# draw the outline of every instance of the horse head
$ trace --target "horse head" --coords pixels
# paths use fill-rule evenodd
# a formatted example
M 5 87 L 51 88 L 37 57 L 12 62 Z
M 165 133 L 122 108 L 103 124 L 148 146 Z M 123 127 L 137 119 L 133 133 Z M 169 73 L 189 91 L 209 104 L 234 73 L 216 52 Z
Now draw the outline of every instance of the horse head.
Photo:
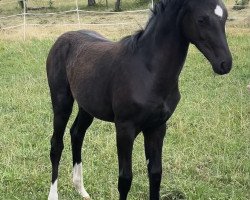
M 197 47 L 209 61 L 213 68 L 214 72 L 221 75 L 226 74 L 231 71 L 232 65 L 232 57 L 228 45 L 225 32 L 225 25 L 227 18 L 228 14 L 225 6 L 221 0 L 190 0 L 186 1 L 182 9 L 182 18 L 181 23 L 182 33 L 186 39 Z

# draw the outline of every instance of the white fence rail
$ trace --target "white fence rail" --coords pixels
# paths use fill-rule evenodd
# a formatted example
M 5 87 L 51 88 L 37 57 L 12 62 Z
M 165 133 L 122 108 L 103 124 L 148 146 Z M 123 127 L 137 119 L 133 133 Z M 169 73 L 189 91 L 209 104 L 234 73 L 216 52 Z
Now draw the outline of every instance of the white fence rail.
M 23 38 L 25 41 L 26 35 L 26 28 L 32 26 L 36 27 L 38 26 L 43 27 L 54 26 L 58 25 L 59 26 L 73 26 L 78 25 L 78 27 L 86 25 L 89 26 L 115 26 L 133 24 L 138 24 L 138 22 L 112 22 L 106 23 L 108 22 L 102 23 L 104 22 L 93 23 L 81 22 L 85 20 L 81 17 L 81 15 L 86 14 L 103 14 L 110 15 L 108 14 L 117 15 L 123 15 L 127 13 L 149 13 L 150 9 L 135 10 L 119 12 L 101 11 L 88 11 L 79 9 L 79 4 L 78 0 L 75 0 L 75 9 L 67 10 L 66 11 L 48 12 L 39 13 L 33 12 L 28 12 L 25 5 L 23 11 L 21 12 L 23 13 L 6 16 L 0 16 L 0 31 L 4 31 L 18 28 L 23 27 Z M 48 22 L 43 24 L 43 23 L 28 22 L 29 18 L 33 17 L 37 17 L 44 18 L 52 16 L 57 16 L 70 14 L 71 12 L 71 16 L 75 14 L 75 18 L 73 23 L 58 22 L 54 22 L 52 23 Z M 18 24 L 9 25 L 8 21 L 8 19 L 9 21 L 14 18 L 22 20 L 22 23 L 16 23 L 18 22 L 13 22 Z M 0 1 L 0 8 L 8 4 L 13 4 L 13 3 L 17 4 L 17 1 L 13 1 L 3 2 Z M 236 5 L 227 5 L 228 9 L 232 9 Z M 244 20 L 245 16 L 241 17 L 237 15 L 237 19 L 242 18 Z M 1 20 L 5 20 L 5 24 L 1 24 Z M 153 7 L 153 0 L 151 2 L 150 8 L 152 5 Z M 26 1 L 23 1 L 24 5 Z M 249 8 L 249 5 L 245 7 Z

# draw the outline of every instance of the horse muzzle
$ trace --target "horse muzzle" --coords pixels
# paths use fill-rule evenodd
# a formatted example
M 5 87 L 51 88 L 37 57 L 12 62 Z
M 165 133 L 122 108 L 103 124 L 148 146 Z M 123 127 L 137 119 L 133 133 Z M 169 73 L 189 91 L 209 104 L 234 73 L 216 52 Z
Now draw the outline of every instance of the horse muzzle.
M 212 65 L 214 72 L 220 75 L 224 75 L 230 72 L 232 68 L 232 59 L 230 55 L 230 58 L 226 59 L 215 64 L 214 62 Z

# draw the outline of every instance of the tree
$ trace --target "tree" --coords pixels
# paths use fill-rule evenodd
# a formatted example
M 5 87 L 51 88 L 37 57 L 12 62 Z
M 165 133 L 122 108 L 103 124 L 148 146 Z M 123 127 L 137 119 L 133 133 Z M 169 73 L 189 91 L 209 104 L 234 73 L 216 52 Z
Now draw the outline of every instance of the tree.
M 95 0 L 88 0 L 88 6 L 94 6 L 96 4 Z
M 116 0 L 115 7 L 115 11 L 121 11 L 120 4 L 121 6 L 121 0 Z
M 235 0 L 235 4 L 233 8 L 235 10 L 240 10 L 246 8 L 249 3 L 249 0 Z
M 23 10 L 25 5 L 25 8 L 27 8 L 27 4 L 26 0 L 18 0 L 18 3 Z

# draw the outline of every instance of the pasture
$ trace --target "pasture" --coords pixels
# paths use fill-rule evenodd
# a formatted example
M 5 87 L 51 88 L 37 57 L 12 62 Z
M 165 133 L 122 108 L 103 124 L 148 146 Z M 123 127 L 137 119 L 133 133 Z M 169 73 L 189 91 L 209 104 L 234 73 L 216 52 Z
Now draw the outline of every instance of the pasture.
M 213 73 L 210 64 L 192 45 L 180 79 L 180 88 L 182 97 L 176 111 L 170 120 L 163 151 L 163 175 L 161 189 L 162 199 L 219 199 L 246 200 L 250 198 L 250 94 L 246 88 L 250 80 L 250 30 L 229 28 L 228 33 L 229 44 L 233 57 L 234 66 L 230 74 L 223 76 L 218 76 Z M 50 183 L 51 164 L 49 159 L 50 141 L 52 130 L 52 117 L 51 106 L 45 71 L 45 63 L 48 52 L 55 39 L 46 32 L 46 37 L 34 37 L 24 41 L 8 37 L 0 37 L 0 125 L 1 129 L 0 140 L 0 199 L 12 200 L 17 199 L 47 199 Z M 85 188 L 94 200 L 118 199 L 117 183 L 118 171 L 115 138 L 115 132 L 113 124 L 96 120 L 86 134 L 83 152 L 84 180 Z M 133 154 L 133 169 L 134 175 L 132 187 L 128 199 L 141 200 L 148 198 L 148 185 L 142 135 L 139 135 L 135 143 Z M 75 111 L 68 125 L 64 139 L 65 145 L 61 161 L 59 176 L 59 198 L 64 200 L 81 199 L 72 186 L 72 170 L 69 128 L 76 114 Z M 123 36 L 128 34 L 132 31 L 125 28 L 120 32 L 113 29 L 98 30 L 113 40 L 117 40 Z

